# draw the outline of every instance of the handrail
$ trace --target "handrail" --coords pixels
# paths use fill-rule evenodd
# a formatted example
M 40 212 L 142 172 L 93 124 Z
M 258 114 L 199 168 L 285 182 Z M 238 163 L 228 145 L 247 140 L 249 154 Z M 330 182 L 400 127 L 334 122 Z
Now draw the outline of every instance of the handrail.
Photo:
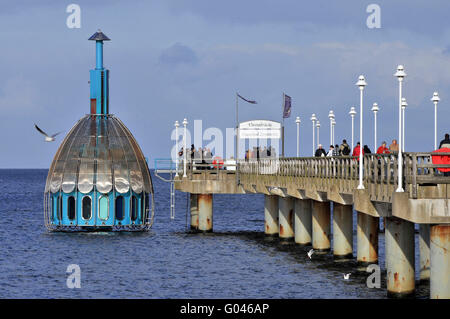
M 201 159 L 187 159 L 187 174 L 189 179 L 203 172 L 217 173 L 230 170 L 234 173 L 238 168 L 240 176 L 271 176 L 291 178 L 314 178 L 318 187 L 325 189 L 334 183 L 340 183 L 348 192 L 352 191 L 359 176 L 359 157 L 349 156 L 333 156 L 329 157 L 300 157 L 266 158 L 242 160 L 225 160 L 219 165 L 211 163 L 215 160 L 211 159 L 206 163 Z M 425 184 L 450 184 L 450 176 L 441 172 L 442 168 L 450 168 L 450 164 L 432 164 L 432 156 L 450 156 L 450 153 L 412 152 L 403 153 L 403 188 L 407 191 L 411 192 L 411 196 L 417 197 L 418 186 Z M 388 154 L 364 154 L 363 184 L 374 197 L 377 192 L 383 191 L 387 197 L 391 196 L 390 190 L 398 188 L 398 153 Z M 180 167 L 183 172 L 183 166 L 181 162 Z

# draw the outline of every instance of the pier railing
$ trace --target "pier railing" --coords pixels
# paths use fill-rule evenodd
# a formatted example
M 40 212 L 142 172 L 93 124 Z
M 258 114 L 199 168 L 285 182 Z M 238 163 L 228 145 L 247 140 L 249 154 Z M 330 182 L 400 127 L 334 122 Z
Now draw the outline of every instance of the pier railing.
M 279 178 L 279 182 L 287 183 L 286 181 L 296 184 L 301 188 L 313 184 L 317 191 L 327 191 L 332 186 L 337 186 L 341 193 L 352 193 L 358 184 L 359 176 L 359 157 L 339 156 L 337 157 L 320 157 L 286 158 L 239 161 L 238 166 L 242 181 L 255 183 L 257 179 L 272 180 Z M 364 154 L 363 184 L 368 191 L 372 200 L 390 201 L 393 192 L 398 187 L 398 154 Z M 410 193 L 410 198 L 417 198 L 419 185 L 425 185 L 450 184 L 450 176 L 446 176 L 440 169 L 450 169 L 450 164 L 432 164 L 432 156 L 450 156 L 450 153 L 403 153 L 403 188 Z

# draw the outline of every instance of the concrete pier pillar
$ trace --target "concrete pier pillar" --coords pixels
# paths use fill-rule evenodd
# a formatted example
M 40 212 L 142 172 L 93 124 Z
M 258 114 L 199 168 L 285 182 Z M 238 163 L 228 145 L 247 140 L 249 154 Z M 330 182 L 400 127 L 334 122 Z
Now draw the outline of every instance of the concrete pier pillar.
M 198 194 L 198 211 L 199 219 L 198 217 L 199 224 L 198 229 L 202 232 L 212 232 L 213 226 L 213 194 Z
M 344 205 L 337 203 L 333 203 L 333 254 L 335 259 L 342 259 L 344 260 L 353 258 L 353 209 L 352 205 Z
M 278 203 L 279 201 L 278 196 L 274 195 L 266 195 L 264 196 L 265 200 L 264 210 L 265 216 L 265 235 L 270 236 L 277 236 L 279 231 L 278 226 Z
M 441 224 L 439 225 L 432 225 L 430 229 L 430 299 L 450 299 L 450 224 Z
M 291 197 L 279 197 L 279 235 L 280 239 L 287 240 L 293 239 L 294 237 L 293 217 L 294 213 L 294 199 Z
M 378 217 L 374 217 L 357 211 L 357 261 L 361 266 L 365 268 L 368 264 L 374 264 L 378 263 L 378 241 L 379 219 Z
M 330 250 L 331 246 L 330 235 L 330 202 L 325 202 L 313 201 L 312 222 L 312 243 L 313 249 L 319 252 L 322 251 L 324 252 Z
M 388 296 L 395 297 L 403 297 L 413 294 L 415 289 L 415 256 L 414 251 L 415 245 L 414 234 L 415 236 L 414 223 L 395 217 L 387 217 L 385 220 L 385 246 L 387 277 L 387 286 Z
M 198 211 L 199 213 L 198 206 L 198 196 L 199 195 L 190 193 L 190 227 L 191 231 L 198 231 L 199 223 L 199 216 Z
M 420 281 L 426 281 L 430 279 L 430 224 L 419 224 L 419 233 L 420 267 Z
M 295 208 L 294 225 L 295 239 L 295 243 L 302 245 L 310 245 L 312 242 L 312 200 L 308 199 L 295 199 Z

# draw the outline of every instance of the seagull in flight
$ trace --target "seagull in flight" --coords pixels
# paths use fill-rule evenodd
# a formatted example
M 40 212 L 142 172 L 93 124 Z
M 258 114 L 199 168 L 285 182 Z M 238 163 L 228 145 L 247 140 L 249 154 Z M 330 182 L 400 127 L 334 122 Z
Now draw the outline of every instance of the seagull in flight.
M 49 135 L 42 130 L 35 124 L 35 127 L 39 132 L 45 136 L 45 140 L 46 142 L 50 142 L 55 141 L 55 137 L 62 132 L 59 132 L 49 136 Z
M 342 275 L 344 276 L 344 280 L 348 280 L 351 274 L 352 273 L 350 273 Z
M 310 259 L 311 259 L 311 257 L 314 252 L 314 250 L 312 249 L 310 249 L 307 254 Z

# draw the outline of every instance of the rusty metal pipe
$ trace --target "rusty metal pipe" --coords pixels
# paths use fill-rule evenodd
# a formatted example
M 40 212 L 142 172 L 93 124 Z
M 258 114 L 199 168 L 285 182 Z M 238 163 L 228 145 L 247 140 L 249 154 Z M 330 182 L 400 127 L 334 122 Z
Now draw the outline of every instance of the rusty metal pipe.
M 198 194 L 198 214 L 199 218 L 198 219 L 199 225 L 198 229 L 202 232 L 212 232 L 213 226 L 213 198 L 212 194 Z
M 430 278 L 430 224 L 419 224 L 419 239 L 420 261 L 420 281 L 428 281 Z
M 190 227 L 191 231 L 198 231 L 199 223 L 199 215 L 198 200 L 198 196 L 199 195 L 190 193 Z
M 294 199 L 291 197 L 280 197 L 279 200 L 279 238 L 285 240 L 290 240 L 294 238 L 293 216 L 294 214 Z
M 270 236 L 277 236 L 279 231 L 278 228 L 278 196 L 274 195 L 266 195 L 264 196 L 265 202 L 264 206 L 265 220 L 265 226 L 264 224 L 265 231 L 265 235 Z
M 333 254 L 335 259 L 344 260 L 353 258 L 353 209 L 352 205 L 344 205 L 333 202 Z
M 312 241 L 312 200 L 308 199 L 295 199 L 295 214 L 294 221 L 295 243 L 301 245 L 310 245 Z
M 368 264 L 374 264 L 378 263 L 378 240 L 379 218 L 366 214 L 357 211 L 357 261 L 361 266 L 365 268 Z
M 431 267 L 430 272 L 430 299 L 450 299 L 450 224 L 441 224 L 439 225 L 432 225 L 430 231 L 430 263 Z
M 387 286 L 388 296 L 393 297 L 404 297 L 414 294 L 415 288 L 415 241 L 415 237 L 414 223 L 395 217 L 387 217 L 385 221 L 385 248 L 387 276 Z
M 312 224 L 312 243 L 313 249 L 319 252 L 324 252 L 329 251 L 331 247 L 330 234 L 330 202 L 325 202 L 313 201 Z

